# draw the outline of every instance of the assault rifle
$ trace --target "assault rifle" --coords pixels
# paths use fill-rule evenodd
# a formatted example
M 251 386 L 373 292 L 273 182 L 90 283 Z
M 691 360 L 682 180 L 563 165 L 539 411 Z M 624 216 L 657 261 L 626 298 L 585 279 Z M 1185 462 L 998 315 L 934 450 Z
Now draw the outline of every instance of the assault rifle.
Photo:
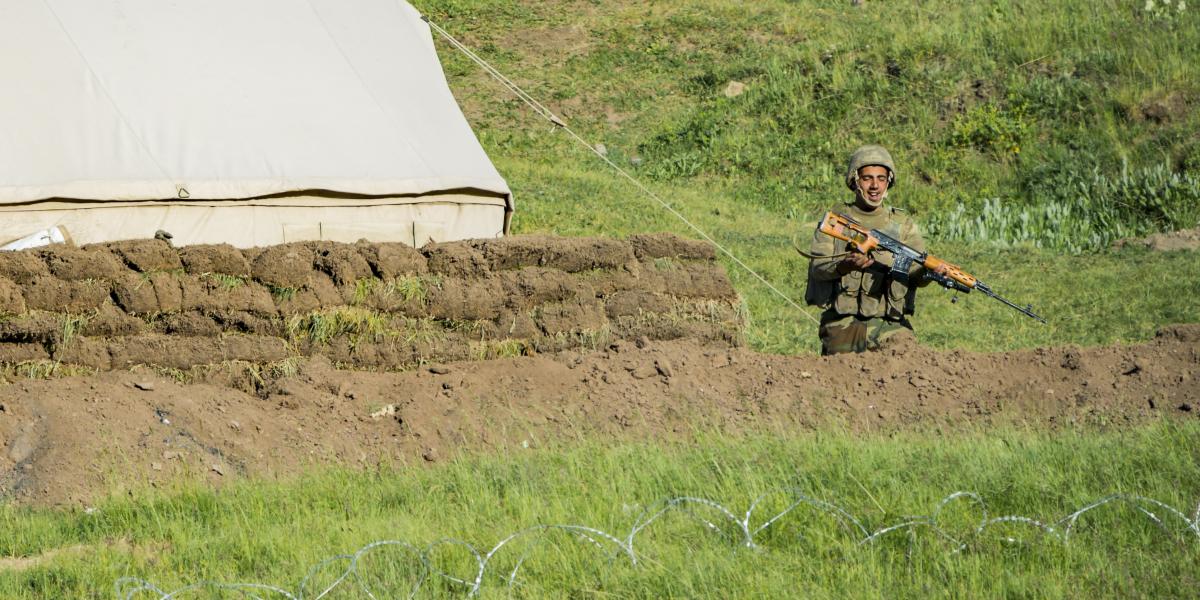
M 896 239 L 876 229 L 869 229 L 851 218 L 830 211 L 819 225 L 819 232 L 844 241 L 852 248 L 869 255 L 872 251 L 881 250 L 891 253 L 894 258 L 889 275 L 902 282 L 907 282 L 911 265 L 916 263 L 924 267 L 924 278 L 933 281 L 945 288 L 966 293 L 976 290 L 1044 324 L 1046 320 L 1032 312 L 1031 305 L 1020 307 L 996 293 L 987 285 L 958 266 L 924 252 L 919 252 Z M 937 268 L 945 266 L 944 276 L 936 272 Z

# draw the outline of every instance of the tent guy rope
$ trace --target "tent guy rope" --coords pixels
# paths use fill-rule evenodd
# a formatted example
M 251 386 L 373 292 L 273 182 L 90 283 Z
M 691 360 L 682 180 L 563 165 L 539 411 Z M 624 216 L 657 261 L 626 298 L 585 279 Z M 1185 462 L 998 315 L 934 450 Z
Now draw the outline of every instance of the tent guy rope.
M 634 177 L 574 131 L 559 117 L 444 29 L 423 15 L 422 19 L 449 43 L 512 92 L 538 114 L 556 126 L 562 129 L 623 177 L 690 228 L 694 232 L 713 245 L 731 260 L 782 299 L 818 325 L 820 321 L 789 296 L 780 290 L 728 249 Z

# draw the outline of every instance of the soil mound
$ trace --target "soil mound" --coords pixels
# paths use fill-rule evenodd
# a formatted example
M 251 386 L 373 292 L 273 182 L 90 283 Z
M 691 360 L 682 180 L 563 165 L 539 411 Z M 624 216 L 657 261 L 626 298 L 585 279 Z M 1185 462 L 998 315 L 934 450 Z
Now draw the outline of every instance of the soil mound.
M 1146 344 L 1087 349 L 1068 347 L 996 354 L 940 353 L 917 346 L 886 353 L 830 357 L 784 357 L 690 339 L 614 341 L 595 351 L 581 349 L 493 360 L 430 364 L 405 372 L 345 371 L 320 354 L 281 370 L 227 362 L 188 383 L 143 368 L 48 380 L 25 380 L 0 387 L 0 491 L 20 502 L 80 505 L 117 482 L 151 485 L 186 473 L 218 483 L 239 476 L 291 475 L 312 464 L 341 464 L 368 468 L 381 462 L 421 463 L 446 459 L 461 449 L 518 451 L 554 440 L 603 435 L 617 439 L 655 439 L 706 430 L 732 433 L 825 427 L 831 423 L 857 431 L 890 431 L 903 428 L 948 429 L 1000 423 L 1066 426 L 1122 427 L 1161 418 L 1196 419 L 1200 397 L 1200 324 L 1168 327 Z
M 1154 234 L 1144 238 L 1119 240 L 1115 245 L 1116 247 L 1131 246 L 1140 246 L 1155 251 L 1167 252 L 1172 251 L 1200 249 L 1200 227 L 1189 229 L 1166 233 Z
M 600 348 L 613 339 L 669 339 L 688 337 L 738 345 L 742 334 L 740 301 L 708 245 L 662 233 L 625 240 L 523 236 L 439 244 L 417 249 L 397 244 L 305 242 L 241 251 L 225 244 L 174 248 L 163 240 L 138 240 L 75 248 L 66 245 L 0 255 L 0 366 L 11 371 L 104 371 L 145 365 L 164 370 L 187 371 L 229 361 L 265 364 L 322 355 L 347 368 L 407 368 L 426 361 L 481 359 L 582 347 Z
M 1117 427 L 1159 418 L 1197 419 L 1200 325 L 1171 325 L 1146 344 L 1087 349 L 1071 347 L 996 354 L 938 353 L 913 344 L 877 354 L 821 358 L 761 355 L 740 347 L 741 304 L 709 245 L 658 233 L 623 240 L 523 237 L 433 245 L 419 250 L 399 245 L 310 242 L 241 251 L 228 246 L 174 248 L 160 241 L 125 242 L 82 248 L 61 247 L 0 255 L 0 496 L 33 503 L 83 504 L 115 485 L 154 484 L 184 475 L 220 482 L 236 477 L 289 475 L 315 464 L 358 465 L 442 460 L 462 449 L 519 449 L 581 436 L 652 439 L 709 430 L 737 433 L 837 425 L 862 431 L 971 426 L 996 422 Z

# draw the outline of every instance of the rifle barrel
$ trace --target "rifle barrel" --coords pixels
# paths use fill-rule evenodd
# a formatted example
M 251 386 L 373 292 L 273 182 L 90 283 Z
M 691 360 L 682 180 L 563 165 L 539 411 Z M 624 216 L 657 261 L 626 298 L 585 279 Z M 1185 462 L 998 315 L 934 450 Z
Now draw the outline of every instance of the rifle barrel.
M 1047 321 L 1033 312 L 1030 306 L 1023 307 L 1019 306 L 993 291 L 985 284 L 978 282 L 975 287 L 984 294 L 999 301 L 1012 308 L 1046 325 Z

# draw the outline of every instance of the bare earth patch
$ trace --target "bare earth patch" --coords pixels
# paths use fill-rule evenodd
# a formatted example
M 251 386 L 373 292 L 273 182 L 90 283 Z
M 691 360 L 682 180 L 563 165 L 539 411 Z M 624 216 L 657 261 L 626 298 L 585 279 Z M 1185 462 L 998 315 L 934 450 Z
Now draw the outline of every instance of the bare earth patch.
M 0 387 L 0 491 L 20 503 L 82 505 L 117 487 L 161 483 L 181 476 L 202 477 L 217 485 L 232 478 L 290 476 L 312 465 L 331 464 L 371 467 L 381 463 L 425 463 L 447 459 L 462 450 L 516 449 L 595 435 L 618 440 L 684 438 L 697 431 L 747 432 L 810 429 L 836 423 L 854 431 L 869 432 L 914 428 L 962 428 L 1001 423 L 1025 423 L 1047 427 L 1074 426 L 1123 427 L 1163 418 L 1196 419 L 1200 397 L 1200 324 L 1168 327 L 1145 344 L 1085 349 L 1070 347 L 990 354 L 937 352 L 917 346 L 888 353 L 821 358 L 766 355 L 727 345 L 688 339 L 617 341 L 598 351 L 575 350 L 495 360 L 450 362 L 394 373 L 337 370 L 322 356 L 306 359 L 293 373 L 262 381 L 255 394 L 218 384 L 183 384 L 145 369 L 105 372 L 83 377 L 23 381 Z
M 1171 251 L 1200 249 L 1200 227 L 1172 232 L 1155 234 L 1144 238 L 1119 240 L 1115 245 L 1119 247 L 1128 246 L 1141 246 L 1156 251 Z

